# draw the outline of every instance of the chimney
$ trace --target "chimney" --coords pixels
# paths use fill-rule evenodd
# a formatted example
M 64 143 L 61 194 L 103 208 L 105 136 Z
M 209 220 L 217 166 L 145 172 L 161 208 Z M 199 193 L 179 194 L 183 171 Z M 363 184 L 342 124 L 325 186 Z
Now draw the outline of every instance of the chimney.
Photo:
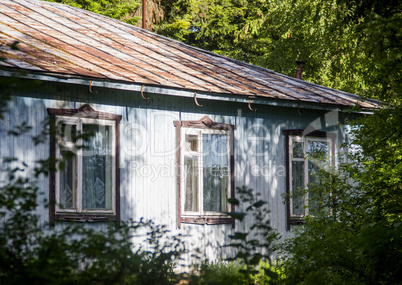
M 299 65 L 298 66 L 296 70 L 296 76 L 294 76 L 298 79 L 301 79 L 302 71 L 302 65 L 305 63 L 302 61 L 298 60 L 295 62 Z

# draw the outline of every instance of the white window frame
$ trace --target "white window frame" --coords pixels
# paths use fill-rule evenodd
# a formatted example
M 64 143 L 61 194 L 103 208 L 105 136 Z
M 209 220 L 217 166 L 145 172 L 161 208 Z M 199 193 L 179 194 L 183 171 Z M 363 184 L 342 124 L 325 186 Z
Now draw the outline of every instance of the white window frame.
M 56 214 L 91 214 L 116 215 L 116 132 L 115 121 L 102 119 L 82 118 L 78 117 L 56 116 L 56 127 L 63 123 L 77 126 L 77 133 L 81 133 L 83 124 L 91 124 L 111 127 L 111 148 L 112 152 L 111 156 L 112 158 L 111 165 L 112 177 L 110 185 L 111 185 L 111 199 L 112 207 L 110 210 L 104 209 L 82 209 L 82 195 L 83 191 L 82 180 L 86 178 L 83 177 L 82 164 L 82 156 L 86 150 L 82 148 L 77 148 L 73 142 L 62 142 L 59 134 L 57 134 L 56 143 L 56 160 L 62 159 L 61 154 L 61 146 L 66 149 L 69 149 L 75 153 L 76 161 L 76 205 L 76 209 L 72 209 L 60 208 L 60 171 L 56 171 L 55 182 L 55 195 L 56 201 L 55 210 Z M 75 144 L 81 146 L 83 142 L 80 137 Z
M 186 127 L 182 127 L 181 138 L 181 154 L 180 161 L 182 172 L 180 179 L 181 187 L 181 212 L 183 216 L 218 216 L 229 217 L 225 212 L 208 211 L 204 211 L 203 206 L 203 195 L 204 191 L 203 186 L 203 157 L 206 155 L 202 153 L 203 146 L 203 142 L 202 138 L 203 134 L 212 134 L 225 135 L 227 139 L 227 147 L 226 154 L 228 166 L 227 181 L 227 189 L 226 191 L 227 199 L 231 198 L 232 189 L 231 188 L 231 173 L 230 160 L 231 136 L 230 131 L 214 129 L 205 129 Z M 184 159 L 186 155 L 190 156 L 194 156 L 198 157 L 199 166 L 198 169 L 198 207 L 198 211 L 185 211 L 186 184 L 186 180 Z M 186 143 L 186 135 L 197 135 L 197 144 L 198 150 L 194 151 L 188 150 Z M 231 210 L 230 204 L 227 202 L 227 213 Z
M 334 151 L 334 140 L 330 138 L 326 137 L 317 137 L 303 136 L 299 136 L 289 135 L 289 141 L 288 148 L 289 162 L 288 169 L 289 167 L 288 175 L 288 179 L 290 195 L 293 195 L 292 174 L 292 161 L 304 161 L 304 188 L 308 189 L 309 180 L 308 165 L 309 158 L 308 155 L 308 142 L 315 141 L 324 142 L 328 143 L 328 156 L 329 160 L 328 163 L 331 164 L 333 163 L 335 154 Z M 293 213 L 293 199 L 291 196 L 289 199 L 290 214 L 291 218 L 297 218 L 302 219 L 309 214 L 309 210 L 308 203 L 309 199 L 307 190 L 304 199 L 304 214 L 298 215 Z M 303 158 L 293 158 L 293 142 L 303 142 Z

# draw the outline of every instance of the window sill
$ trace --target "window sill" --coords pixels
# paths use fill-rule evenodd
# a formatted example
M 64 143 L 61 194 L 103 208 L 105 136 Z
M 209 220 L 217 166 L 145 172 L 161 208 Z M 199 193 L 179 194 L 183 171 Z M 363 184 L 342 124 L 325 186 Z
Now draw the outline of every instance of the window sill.
M 293 225 L 300 225 L 305 223 L 305 219 L 302 217 L 291 217 L 289 221 L 290 224 Z
M 60 221 L 66 221 L 85 222 L 98 222 L 113 221 L 117 221 L 116 215 L 110 214 L 68 214 L 65 213 L 61 214 L 55 214 L 55 220 Z
M 218 217 L 198 216 L 182 216 L 181 219 L 181 223 L 198 224 L 203 225 L 228 224 L 232 224 L 232 227 L 234 227 L 234 222 L 235 222 L 233 218 L 225 216 L 223 217 Z

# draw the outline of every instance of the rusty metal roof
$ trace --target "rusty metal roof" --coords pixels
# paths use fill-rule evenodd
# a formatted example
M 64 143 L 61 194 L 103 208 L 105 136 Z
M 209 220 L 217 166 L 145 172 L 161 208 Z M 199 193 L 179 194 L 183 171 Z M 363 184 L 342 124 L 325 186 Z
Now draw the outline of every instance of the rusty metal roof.
M 359 105 L 365 108 L 375 108 L 379 102 L 372 100 L 364 101 L 357 95 L 328 88 L 283 75 L 270 70 L 248 64 L 209 52 L 91 12 L 61 4 L 35 0 L 0 0 L 0 51 L 5 59 L 0 64 L 10 69 L 21 69 L 36 73 L 41 73 L 118 82 L 129 83 L 213 94 L 238 95 L 256 98 L 268 98 L 300 102 L 349 106 Z M 18 49 L 11 49 L 12 44 L 18 40 Z

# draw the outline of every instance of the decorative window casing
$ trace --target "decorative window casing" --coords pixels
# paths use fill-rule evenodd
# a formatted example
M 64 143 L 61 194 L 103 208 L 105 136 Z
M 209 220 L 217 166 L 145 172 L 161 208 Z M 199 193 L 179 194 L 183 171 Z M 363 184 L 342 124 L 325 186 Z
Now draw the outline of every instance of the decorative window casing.
M 305 190 L 310 183 L 319 183 L 316 180 L 318 172 L 318 168 L 323 166 L 322 163 L 329 164 L 334 164 L 336 134 L 319 131 L 314 131 L 307 134 L 303 134 L 303 130 L 287 130 L 283 131 L 286 137 L 285 141 L 286 147 L 286 191 L 287 227 L 289 231 L 291 224 L 299 224 L 304 222 L 304 217 L 310 213 L 316 206 L 314 198 L 308 196 L 312 194 Z M 318 155 L 322 158 L 319 160 L 313 158 Z
M 57 109 L 49 108 L 48 112 L 52 117 L 51 123 L 50 156 L 58 161 L 62 159 L 64 167 L 50 174 L 50 224 L 54 226 L 55 220 L 92 221 L 114 221 L 118 223 L 120 219 L 119 162 L 119 126 L 121 115 L 99 112 L 92 109 L 89 105 L 85 104 L 78 109 Z
M 234 125 L 215 123 L 206 116 L 198 121 L 175 121 L 177 144 L 177 195 L 178 199 L 177 208 L 177 218 L 178 228 L 183 223 L 210 224 L 232 224 L 234 227 L 234 220 L 226 213 L 234 211 L 234 207 L 228 203 L 228 198 L 234 197 Z

